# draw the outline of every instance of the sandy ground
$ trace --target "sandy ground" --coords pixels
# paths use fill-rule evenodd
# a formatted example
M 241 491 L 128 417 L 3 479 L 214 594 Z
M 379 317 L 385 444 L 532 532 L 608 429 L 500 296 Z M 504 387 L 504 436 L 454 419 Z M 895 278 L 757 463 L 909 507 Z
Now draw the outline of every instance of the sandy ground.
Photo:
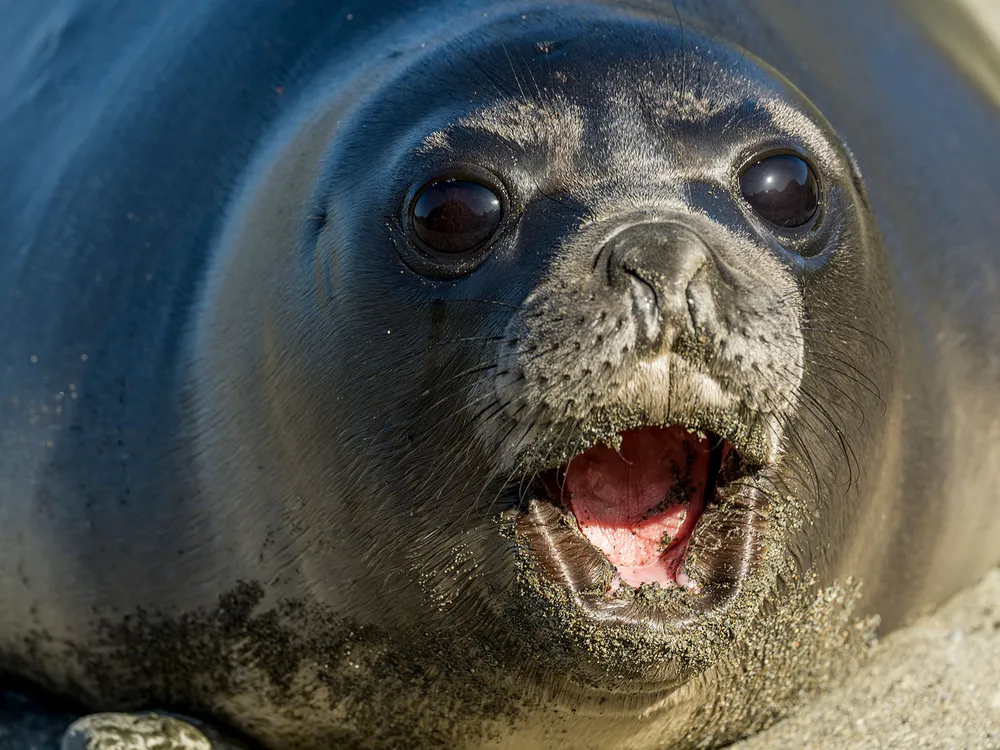
M 868 750 L 930 748 L 937 750 L 1000 750 L 1000 569 L 996 569 L 971 590 L 962 593 L 933 615 L 887 637 L 880 645 L 872 661 L 848 681 L 769 730 L 733 746 L 737 750 Z
M 936 750 L 1000 750 L 1000 568 L 989 573 L 975 588 L 961 593 L 936 613 L 918 621 L 906 629 L 889 635 L 880 645 L 872 661 L 848 681 L 765 732 L 732 746 L 736 750 L 888 750 L 924 748 Z M 56 750 L 60 731 L 68 722 L 69 716 L 34 717 L 32 709 L 21 698 L 0 692 L 0 750 Z M 1000 0 L 964 0 L 982 19 L 984 24 L 1000 45 Z

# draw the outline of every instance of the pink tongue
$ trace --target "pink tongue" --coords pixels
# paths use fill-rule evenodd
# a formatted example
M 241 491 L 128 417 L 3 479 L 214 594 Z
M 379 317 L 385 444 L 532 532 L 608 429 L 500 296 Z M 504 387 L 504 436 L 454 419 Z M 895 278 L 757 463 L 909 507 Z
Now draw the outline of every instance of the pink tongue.
M 665 586 L 674 583 L 687 546 L 687 541 L 703 509 L 711 445 L 707 439 L 698 439 L 679 426 L 666 428 L 645 428 L 624 433 L 620 452 L 599 444 L 573 459 L 566 469 L 563 494 L 582 532 L 590 542 L 602 550 L 626 583 L 634 586 L 655 582 Z

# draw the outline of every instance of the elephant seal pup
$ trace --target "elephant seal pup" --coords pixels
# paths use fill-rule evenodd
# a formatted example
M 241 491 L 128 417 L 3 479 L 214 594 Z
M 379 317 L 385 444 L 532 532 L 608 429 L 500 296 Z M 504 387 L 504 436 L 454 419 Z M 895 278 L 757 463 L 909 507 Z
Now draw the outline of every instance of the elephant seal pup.
M 763 725 L 863 653 L 872 617 L 889 629 L 938 602 L 999 559 L 997 375 L 999 109 L 907 12 L 889 2 L 549 3 L 384 3 L 367 10 L 324 0 L 281 3 L 190 0 L 151 11 L 73 0 L 6 8 L 0 141 L 5 177 L 0 285 L 0 498 L 0 671 L 97 711 L 168 710 L 213 719 L 274 750 L 340 747 L 685 747 L 718 745 Z

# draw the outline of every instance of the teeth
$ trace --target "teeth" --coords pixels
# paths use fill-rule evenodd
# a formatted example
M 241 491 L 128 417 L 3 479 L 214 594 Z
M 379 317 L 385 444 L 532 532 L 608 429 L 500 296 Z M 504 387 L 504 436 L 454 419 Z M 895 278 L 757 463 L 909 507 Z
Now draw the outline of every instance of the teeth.
M 678 571 L 675 581 L 682 588 L 695 593 L 700 593 L 700 585 L 686 573 L 683 571 Z

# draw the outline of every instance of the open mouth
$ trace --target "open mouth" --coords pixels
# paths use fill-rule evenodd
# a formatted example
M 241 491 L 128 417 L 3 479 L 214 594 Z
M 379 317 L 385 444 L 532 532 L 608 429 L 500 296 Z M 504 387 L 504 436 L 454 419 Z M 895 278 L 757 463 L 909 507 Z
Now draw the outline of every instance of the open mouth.
M 756 472 L 730 441 L 712 432 L 691 430 L 680 426 L 646 426 L 619 433 L 617 448 L 600 443 L 536 475 L 531 485 L 530 514 L 539 523 L 564 530 L 546 534 L 543 568 L 574 587 L 580 576 L 566 575 L 566 561 L 601 558 L 600 566 L 611 575 L 585 577 L 606 582 L 590 593 L 610 597 L 647 586 L 702 594 L 722 584 L 732 590 L 737 578 L 748 574 L 766 498 L 751 479 Z
M 519 593 L 507 618 L 514 628 L 532 628 L 540 642 L 548 642 L 568 680 L 603 692 L 658 695 L 668 686 L 677 686 L 712 665 L 754 620 L 775 581 L 795 504 L 773 502 L 787 495 L 776 455 L 756 449 L 761 444 L 744 438 L 751 420 L 715 419 L 736 438 L 711 430 L 672 425 L 639 424 L 582 446 L 575 452 L 554 453 L 523 479 L 519 502 L 505 513 L 514 547 Z
M 699 586 L 682 568 L 693 532 L 708 505 L 714 501 L 722 467 L 734 454 L 729 442 L 711 433 L 701 434 L 675 426 L 642 428 L 622 433 L 618 450 L 599 443 L 558 468 L 543 473 L 536 484 L 545 498 L 573 517 L 582 535 L 607 558 L 617 572 L 612 592 L 620 582 L 636 588 L 644 584 L 695 589 Z

